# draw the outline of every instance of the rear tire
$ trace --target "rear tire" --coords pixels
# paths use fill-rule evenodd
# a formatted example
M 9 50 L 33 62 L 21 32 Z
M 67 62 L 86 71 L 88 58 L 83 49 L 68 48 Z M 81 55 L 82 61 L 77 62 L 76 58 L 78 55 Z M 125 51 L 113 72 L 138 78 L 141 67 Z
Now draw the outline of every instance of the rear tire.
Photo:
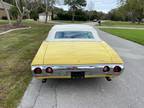
M 106 77 L 107 82 L 108 81 L 112 81 L 113 80 L 109 77 Z
M 42 79 L 42 83 L 46 83 L 47 79 Z

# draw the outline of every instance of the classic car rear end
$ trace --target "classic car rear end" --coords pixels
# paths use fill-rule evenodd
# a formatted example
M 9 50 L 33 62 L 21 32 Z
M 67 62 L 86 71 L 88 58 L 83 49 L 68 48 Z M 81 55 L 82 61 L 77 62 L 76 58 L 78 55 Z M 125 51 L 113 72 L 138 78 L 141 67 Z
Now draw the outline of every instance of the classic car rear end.
M 80 78 L 87 78 L 102 77 L 106 77 L 109 81 L 110 77 L 111 77 L 120 75 L 124 69 L 123 62 L 116 52 L 106 43 L 100 39 L 95 29 L 89 26 L 85 25 L 58 25 L 53 27 L 49 34 L 47 39 L 43 42 L 36 55 L 32 63 L 32 68 L 33 76 L 39 79 L 56 78 L 73 78 L 71 79 Z

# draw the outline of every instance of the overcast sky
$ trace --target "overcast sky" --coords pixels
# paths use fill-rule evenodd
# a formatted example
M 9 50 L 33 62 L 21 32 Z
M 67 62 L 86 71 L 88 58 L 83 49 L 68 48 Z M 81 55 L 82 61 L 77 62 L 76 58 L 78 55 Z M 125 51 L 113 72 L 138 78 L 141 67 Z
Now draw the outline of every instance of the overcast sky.
M 118 0 L 86 0 L 87 2 L 87 4 L 86 9 L 89 10 L 94 10 L 101 11 L 106 13 L 112 9 L 116 8 L 118 5 Z M 63 0 L 58 0 L 59 2 L 56 6 L 65 9 L 63 10 L 68 10 L 68 6 L 63 5 L 63 3 L 64 5 Z

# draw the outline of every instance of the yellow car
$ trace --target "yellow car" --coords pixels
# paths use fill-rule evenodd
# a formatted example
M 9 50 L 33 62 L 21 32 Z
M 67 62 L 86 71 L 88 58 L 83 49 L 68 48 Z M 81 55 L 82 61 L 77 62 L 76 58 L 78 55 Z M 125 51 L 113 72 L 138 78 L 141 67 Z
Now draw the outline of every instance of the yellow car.
M 123 72 L 124 68 L 124 64 L 122 60 L 119 56 L 107 43 L 100 39 L 96 30 L 92 27 L 87 25 L 77 24 L 68 24 L 66 25 L 55 25 L 50 31 L 45 41 L 43 41 L 37 53 L 32 62 L 31 67 L 33 75 L 36 78 L 45 80 L 49 78 L 69 78 L 76 79 L 101 77 L 105 77 L 106 79 L 110 81 L 111 77 L 120 75 Z

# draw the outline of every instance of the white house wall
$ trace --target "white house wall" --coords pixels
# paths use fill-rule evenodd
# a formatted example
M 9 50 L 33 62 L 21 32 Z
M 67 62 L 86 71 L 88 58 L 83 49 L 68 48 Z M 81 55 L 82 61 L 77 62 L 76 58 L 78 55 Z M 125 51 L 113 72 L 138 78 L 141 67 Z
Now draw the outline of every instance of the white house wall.
M 40 14 L 39 19 L 40 22 L 45 22 L 46 18 L 46 16 L 41 16 Z M 47 21 L 51 21 L 51 17 L 52 16 L 48 15 Z

